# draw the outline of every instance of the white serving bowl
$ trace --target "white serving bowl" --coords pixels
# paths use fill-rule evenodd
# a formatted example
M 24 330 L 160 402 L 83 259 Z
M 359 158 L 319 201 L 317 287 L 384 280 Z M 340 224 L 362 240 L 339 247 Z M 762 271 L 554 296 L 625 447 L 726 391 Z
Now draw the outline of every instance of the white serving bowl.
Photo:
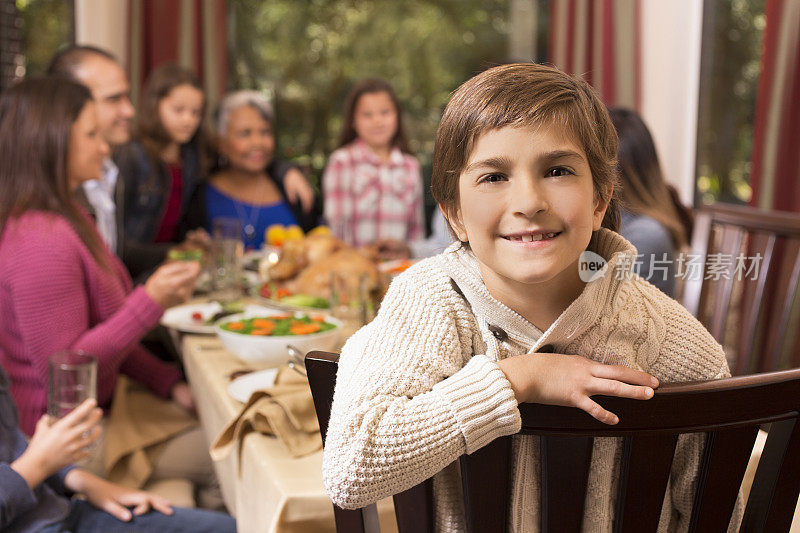
M 341 322 L 329 316 L 319 313 L 295 313 L 255 306 L 248 306 L 244 313 L 227 316 L 216 323 L 214 329 L 225 349 L 243 360 L 257 361 L 266 363 L 272 366 L 276 366 L 286 363 L 289 356 L 287 345 L 291 345 L 306 353 L 313 350 L 329 351 L 335 347 L 339 338 L 341 326 Z M 324 316 L 325 321 L 335 325 L 333 329 L 322 332 L 303 335 L 275 336 L 262 336 L 237 333 L 223 329 L 222 324 L 246 318 L 265 317 L 292 314 L 299 316 L 307 314 Z

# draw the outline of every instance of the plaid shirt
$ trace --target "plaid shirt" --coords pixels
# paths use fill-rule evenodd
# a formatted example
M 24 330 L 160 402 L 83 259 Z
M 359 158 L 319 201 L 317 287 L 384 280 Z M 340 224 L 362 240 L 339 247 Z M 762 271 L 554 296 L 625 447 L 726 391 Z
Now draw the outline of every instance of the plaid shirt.
M 392 238 L 404 241 L 418 240 L 424 238 L 423 184 L 418 161 L 412 156 L 403 153 L 396 147 L 392 149 L 388 163 L 383 161 L 359 138 L 351 143 L 337 150 L 331 155 L 325 170 L 322 183 L 323 188 L 325 217 L 335 236 L 355 246 L 368 245 L 378 239 Z

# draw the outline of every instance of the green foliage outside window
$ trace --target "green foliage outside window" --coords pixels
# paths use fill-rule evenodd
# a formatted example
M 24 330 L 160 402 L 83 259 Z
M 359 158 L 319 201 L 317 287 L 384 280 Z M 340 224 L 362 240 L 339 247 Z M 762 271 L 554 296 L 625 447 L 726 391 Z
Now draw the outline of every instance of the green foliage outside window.
M 459 84 L 484 68 L 507 61 L 509 1 L 499 0 L 269 0 L 229 0 L 231 51 L 229 55 L 230 88 L 260 88 L 272 97 L 276 108 L 278 145 L 280 154 L 310 169 L 313 180 L 319 178 L 327 157 L 335 147 L 345 95 L 354 82 L 365 77 L 382 77 L 392 84 L 404 106 L 404 117 L 411 146 L 425 169 L 429 168 L 436 127 L 449 95 Z
M 74 42 L 74 4 L 72 0 L 16 0 L 16 6 L 22 18 L 23 44 L 27 75 L 43 74 L 56 50 Z
M 750 184 L 754 116 L 762 47 L 763 32 L 765 27 L 764 0 L 707 0 L 704 5 L 703 50 L 702 54 L 698 127 L 697 176 L 696 204 L 707 204 L 717 202 L 748 203 L 752 195 Z

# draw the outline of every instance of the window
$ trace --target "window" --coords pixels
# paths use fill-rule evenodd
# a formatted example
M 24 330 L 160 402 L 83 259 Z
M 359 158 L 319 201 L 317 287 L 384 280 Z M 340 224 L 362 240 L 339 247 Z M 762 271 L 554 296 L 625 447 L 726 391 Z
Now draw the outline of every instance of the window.
M 4 86 L 16 79 L 26 76 L 44 73 L 54 53 L 60 48 L 74 42 L 74 0 L 0 0 L 2 7 L 2 17 L 3 82 Z
M 547 0 L 420 0 L 412 2 L 349 0 L 316 0 L 305 2 L 290 0 L 236 0 L 228 3 L 230 48 L 229 59 L 229 89 L 253 88 L 266 91 L 275 104 L 278 153 L 310 171 L 312 180 L 318 180 L 328 156 L 335 146 L 341 123 L 342 106 L 349 87 L 363 77 L 382 77 L 391 83 L 403 104 L 406 132 L 428 180 L 436 128 L 443 109 L 452 91 L 478 71 L 508 61 L 511 34 L 521 30 L 509 23 L 511 4 L 535 11 L 533 22 L 539 28 L 547 28 Z M 537 59 L 545 59 L 546 32 L 537 32 Z M 428 197 L 428 208 L 432 209 L 432 200 Z
M 763 33 L 765 26 L 764 0 L 734 0 L 722 2 L 707 0 L 704 5 L 703 36 L 698 117 L 698 131 L 696 205 L 718 202 L 747 203 L 751 197 L 750 179 L 754 115 L 760 65 Z

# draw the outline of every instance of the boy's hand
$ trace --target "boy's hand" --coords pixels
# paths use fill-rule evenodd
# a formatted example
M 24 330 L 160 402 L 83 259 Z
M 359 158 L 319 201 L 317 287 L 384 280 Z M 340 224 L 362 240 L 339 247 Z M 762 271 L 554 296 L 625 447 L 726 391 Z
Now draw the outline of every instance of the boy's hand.
M 102 417 L 102 410 L 96 407 L 96 400 L 88 399 L 58 421 L 47 415 L 42 416 L 38 422 L 33 436 L 30 441 L 26 450 L 11 466 L 15 470 L 25 479 L 29 486 L 33 488 L 64 466 L 77 462 L 91 453 L 89 446 L 95 442 L 102 432 L 101 427 L 97 425 Z
M 601 422 L 612 425 L 618 423 L 618 416 L 604 409 L 590 398 L 591 395 L 606 395 L 645 400 L 651 398 L 658 383 L 657 379 L 644 372 L 620 366 L 603 364 L 578 356 L 549 353 L 529 353 L 506 358 L 498 363 L 509 381 L 519 403 L 535 403 L 561 405 L 580 408 Z
M 81 469 L 74 469 L 67 475 L 66 482 L 67 487 L 76 492 L 84 494 L 89 502 L 96 507 L 105 511 L 124 522 L 130 521 L 133 515 L 138 516 L 146 513 L 152 508 L 166 515 L 172 515 L 173 511 L 170 502 L 166 499 L 157 495 L 143 491 L 130 489 L 110 482 Z M 130 507 L 134 508 L 131 514 Z

